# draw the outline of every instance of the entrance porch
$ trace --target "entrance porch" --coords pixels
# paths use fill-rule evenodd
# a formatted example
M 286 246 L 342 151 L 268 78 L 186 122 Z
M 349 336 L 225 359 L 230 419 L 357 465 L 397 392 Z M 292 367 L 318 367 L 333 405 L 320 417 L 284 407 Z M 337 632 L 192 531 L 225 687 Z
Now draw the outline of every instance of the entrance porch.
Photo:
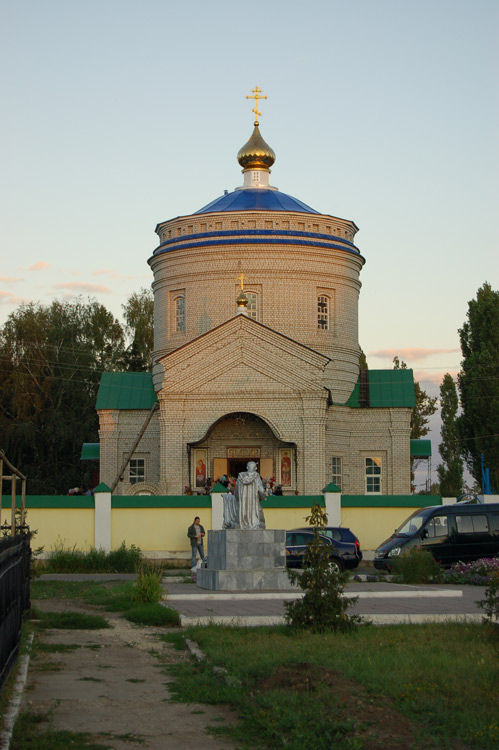
M 200 490 L 207 484 L 216 484 L 223 476 L 235 480 L 240 471 L 245 471 L 249 461 L 254 461 L 257 465 L 257 469 L 267 486 L 281 485 L 284 493 L 293 493 L 296 489 L 296 468 L 295 464 L 296 448 L 295 444 L 283 441 L 276 437 L 272 429 L 263 419 L 249 412 L 236 412 L 222 416 L 209 430 L 203 439 L 189 446 L 191 459 L 190 464 L 190 474 L 193 490 Z

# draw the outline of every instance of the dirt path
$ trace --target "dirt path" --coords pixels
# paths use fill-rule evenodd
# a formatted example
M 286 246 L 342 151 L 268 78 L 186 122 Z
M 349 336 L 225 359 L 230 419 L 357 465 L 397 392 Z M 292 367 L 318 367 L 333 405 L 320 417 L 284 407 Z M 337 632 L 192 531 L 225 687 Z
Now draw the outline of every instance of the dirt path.
M 41 611 L 76 611 L 91 614 L 104 614 L 113 627 L 107 630 L 38 630 L 37 639 L 49 648 L 57 644 L 77 647 L 69 651 L 49 653 L 36 648 L 30 663 L 27 686 L 23 698 L 22 710 L 47 715 L 49 720 L 39 723 L 40 732 L 50 728 L 91 733 L 93 741 L 111 746 L 115 750 L 190 750 L 194 747 L 201 747 L 205 750 L 227 750 L 235 747 L 231 741 L 207 734 L 208 727 L 236 722 L 236 715 L 229 707 L 169 702 L 168 684 L 172 680 L 164 671 L 164 664 L 182 662 L 189 658 L 186 652 L 176 650 L 158 638 L 165 633 L 165 628 L 143 627 L 132 624 L 117 615 L 72 600 L 38 600 L 36 606 Z

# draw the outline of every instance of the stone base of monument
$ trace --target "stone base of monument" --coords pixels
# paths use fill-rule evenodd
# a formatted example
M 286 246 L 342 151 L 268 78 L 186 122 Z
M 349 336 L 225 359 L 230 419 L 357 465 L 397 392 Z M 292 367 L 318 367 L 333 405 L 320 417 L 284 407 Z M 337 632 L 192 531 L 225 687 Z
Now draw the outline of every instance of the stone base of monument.
M 197 569 L 197 585 L 204 589 L 227 591 L 256 591 L 290 589 L 291 585 L 286 572 L 285 530 L 257 529 L 225 529 L 227 530 L 208 531 L 208 567 Z

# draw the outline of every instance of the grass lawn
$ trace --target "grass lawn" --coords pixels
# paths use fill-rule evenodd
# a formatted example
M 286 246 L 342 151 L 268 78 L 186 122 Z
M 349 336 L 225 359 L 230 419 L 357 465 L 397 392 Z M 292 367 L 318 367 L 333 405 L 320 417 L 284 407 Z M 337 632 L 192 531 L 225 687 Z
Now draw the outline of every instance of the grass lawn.
M 120 740 L 124 743 L 142 743 L 143 741 L 140 737 L 129 734 L 113 735 L 109 733 L 101 733 L 97 735 L 63 730 L 47 729 L 40 731 L 40 726 L 50 725 L 50 715 L 24 712 L 17 719 L 11 743 L 10 750 L 69 750 L 113 750 L 116 746 L 114 740 Z
M 34 609 L 32 609 L 31 615 L 32 619 L 37 621 L 38 627 L 45 629 L 83 629 L 87 630 L 102 629 L 110 628 L 109 622 L 103 617 L 98 615 L 90 615 L 78 612 L 45 612 Z
M 142 603 L 134 600 L 134 582 L 108 582 L 104 583 L 92 582 L 44 581 L 34 580 L 31 584 L 31 599 L 34 601 L 42 599 L 72 599 L 99 606 L 108 611 L 121 612 L 127 620 L 143 625 L 158 626 L 162 625 L 172 627 L 178 625 L 178 613 L 169 607 L 165 607 L 158 603 Z
M 323 750 L 341 746 L 342 750 L 378 750 L 394 747 L 412 747 L 497 750 L 499 746 L 499 651 L 497 638 L 480 625 L 432 624 L 414 626 L 362 627 L 353 633 L 318 635 L 294 633 L 286 627 L 262 628 L 225 628 L 218 626 L 189 628 L 186 636 L 199 644 L 207 657 L 207 663 L 190 663 L 170 667 L 175 679 L 173 687 L 177 700 L 232 703 L 240 713 L 243 721 L 234 738 L 242 748 L 280 748 L 299 747 Z M 223 667 L 227 673 L 213 672 L 212 667 Z M 178 646 L 185 634 L 174 635 Z

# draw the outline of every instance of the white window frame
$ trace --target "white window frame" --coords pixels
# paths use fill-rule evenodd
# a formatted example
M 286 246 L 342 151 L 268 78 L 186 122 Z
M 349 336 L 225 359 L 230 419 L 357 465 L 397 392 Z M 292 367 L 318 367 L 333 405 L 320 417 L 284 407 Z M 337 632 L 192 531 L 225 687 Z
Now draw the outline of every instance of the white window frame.
M 185 333 L 186 323 L 185 298 L 185 293 L 180 292 L 174 295 L 172 302 L 173 314 L 173 327 L 174 333 Z
M 258 292 L 253 291 L 249 290 L 244 292 L 248 300 L 247 310 L 248 316 L 255 320 L 259 320 L 259 310 L 260 306 L 259 301 L 259 296 Z
M 381 494 L 382 492 L 382 486 L 383 472 L 382 470 L 383 464 L 381 456 L 368 456 L 364 458 L 365 486 L 366 495 Z
M 328 295 L 324 294 L 317 294 L 317 330 L 329 330 L 330 325 L 330 321 L 331 299 Z M 325 308 L 320 306 L 325 302 L 327 306 Z M 325 325 L 321 325 L 322 322 Z
M 135 484 L 142 483 L 146 481 L 146 458 L 131 458 L 129 462 L 129 483 L 133 485 Z
M 335 455 L 337 456 L 332 456 L 331 467 L 331 481 L 342 490 L 342 456 Z

